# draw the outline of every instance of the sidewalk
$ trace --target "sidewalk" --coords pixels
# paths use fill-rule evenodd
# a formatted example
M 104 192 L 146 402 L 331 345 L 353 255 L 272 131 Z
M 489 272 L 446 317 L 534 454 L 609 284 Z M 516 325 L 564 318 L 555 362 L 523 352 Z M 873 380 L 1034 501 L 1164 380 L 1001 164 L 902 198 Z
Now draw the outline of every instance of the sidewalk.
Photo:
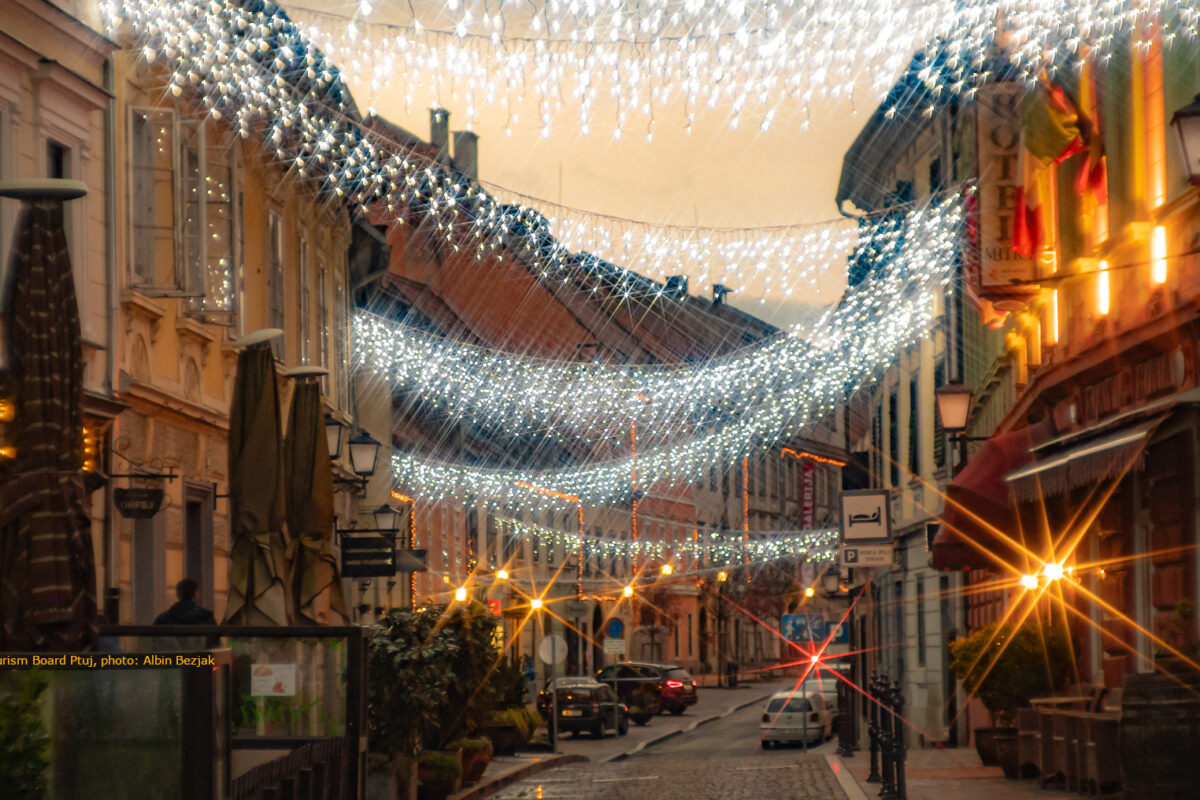
M 983 767 L 974 748 L 958 748 L 911 750 L 906 752 L 906 783 L 908 800 L 949 800 L 959 798 L 987 798 L 991 800 L 1054 800 L 1058 798 L 1079 797 L 1076 793 L 1041 789 L 1036 781 L 1004 779 L 1001 767 Z M 832 754 L 826 757 L 835 775 L 850 800 L 876 800 L 881 785 L 865 782 L 869 771 L 869 751 L 865 748 L 848 760 Z

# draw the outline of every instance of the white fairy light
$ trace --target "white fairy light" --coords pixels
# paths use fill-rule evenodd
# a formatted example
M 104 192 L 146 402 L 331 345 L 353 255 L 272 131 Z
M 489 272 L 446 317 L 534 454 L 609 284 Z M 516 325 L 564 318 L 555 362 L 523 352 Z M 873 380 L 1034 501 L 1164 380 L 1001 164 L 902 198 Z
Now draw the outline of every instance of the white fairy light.
M 513 110 L 527 103 L 540 111 L 546 132 L 569 98 L 581 125 L 595 120 L 597 98 L 591 87 L 606 86 L 618 101 L 612 134 L 617 138 L 632 112 L 652 121 L 668 117 L 662 111 L 672 97 L 682 101 L 686 112 L 679 120 L 690 129 L 696 110 L 725 114 L 732 129 L 744 118 L 765 129 L 774 123 L 778 108 L 802 109 L 815 99 L 843 97 L 861 87 L 875 100 L 882 99 L 916 50 L 936 46 L 943 56 L 920 77 L 926 86 L 969 98 L 983 80 L 985 57 L 1001 47 L 1018 77 L 1030 78 L 1087 50 L 1108 53 L 1118 33 L 1143 31 L 1162 18 L 1165 32 L 1195 36 L 1197 12 L 1190 0 L 1147 0 L 1137 3 L 1108 0 L 845 0 L 836 4 L 825 0 L 716 0 L 702 3 L 680 0 L 616 5 L 533 0 L 489 11 L 489 0 L 465 0 L 438 7 L 391 4 L 389 14 L 355 19 L 325 10 L 289 5 L 289 11 L 310 26 L 314 42 L 337 61 L 360 64 L 361 77 L 381 91 L 403 87 L 405 93 L 437 98 L 457 86 L 472 85 L 484 96 Z M 366 28 L 366 39 L 349 36 L 349 25 Z
M 519 541 L 536 541 L 541 551 L 552 552 L 552 548 L 560 548 L 565 552 L 574 552 L 582 546 L 584 557 L 597 559 L 601 563 L 615 559 L 640 559 L 663 560 L 676 559 L 682 564 L 697 562 L 708 568 L 792 558 L 814 561 L 831 561 L 837 552 L 840 535 L 836 529 L 816 529 L 803 531 L 755 532 L 756 538 L 746 540 L 744 531 L 696 531 L 694 536 L 678 541 L 644 538 L 636 540 L 620 539 L 561 531 L 510 518 L 494 518 L 498 532 Z

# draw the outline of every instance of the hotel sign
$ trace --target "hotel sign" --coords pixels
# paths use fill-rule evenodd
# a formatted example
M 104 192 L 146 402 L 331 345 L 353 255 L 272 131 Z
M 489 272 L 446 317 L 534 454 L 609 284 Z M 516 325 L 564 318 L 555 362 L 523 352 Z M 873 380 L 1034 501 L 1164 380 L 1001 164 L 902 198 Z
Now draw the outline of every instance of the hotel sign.
M 1018 256 L 1012 249 L 1016 217 L 1016 192 L 1021 179 L 1019 163 L 1021 120 L 1021 99 L 1025 90 L 1017 81 L 1003 81 L 982 86 L 978 93 L 976 127 L 979 185 L 972 223 L 977 246 L 979 291 L 982 297 L 999 303 L 1000 310 L 1011 310 L 1010 304 L 1022 304 L 1033 295 L 1028 286 L 1013 286 L 1014 282 L 1031 282 L 1037 278 L 1036 261 Z

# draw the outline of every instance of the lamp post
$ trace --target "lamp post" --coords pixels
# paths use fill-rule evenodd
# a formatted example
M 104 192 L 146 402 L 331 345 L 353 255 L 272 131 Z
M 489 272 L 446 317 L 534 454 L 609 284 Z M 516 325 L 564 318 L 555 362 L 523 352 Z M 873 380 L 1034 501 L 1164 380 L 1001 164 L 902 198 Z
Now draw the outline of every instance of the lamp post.
M 1191 103 L 1177 110 L 1169 123 L 1176 133 L 1183 165 L 1190 183 L 1194 185 L 1200 185 L 1200 95 L 1197 95 Z
M 717 576 L 717 641 L 716 645 L 717 659 L 718 687 L 722 686 L 722 677 L 725 672 L 725 666 L 723 662 L 723 626 L 724 614 L 723 591 L 724 586 L 729 574 L 724 570 L 720 570 Z
M 959 451 L 958 463 L 952 472 L 957 473 L 966 464 L 968 457 L 967 444 L 973 441 L 984 441 L 989 437 L 973 437 L 965 435 L 973 398 L 973 391 L 962 384 L 960 380 L 955 379 L 935 389 L 935 399 L 942 428 L 952 441 L 957 443 Z

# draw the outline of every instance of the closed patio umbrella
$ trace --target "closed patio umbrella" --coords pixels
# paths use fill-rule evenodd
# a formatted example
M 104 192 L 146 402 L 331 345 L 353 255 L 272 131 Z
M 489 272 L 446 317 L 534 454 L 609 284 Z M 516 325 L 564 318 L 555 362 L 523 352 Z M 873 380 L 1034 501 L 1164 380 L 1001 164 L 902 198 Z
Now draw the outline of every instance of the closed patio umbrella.
M 284 485 L 280 406 L 273 354 L 268 341 L 283 333 L 277 329 L 266 329 L 248 335 L 234 344 L 244 346 L 239 354 L 231 409 L 228 449 L 232 547 L 230 558 L 229 591 L 224 623 L 241 625 L 287 625 L 289 620 L 287 592 L 285 587 L 286 565 L 284 532 Z
M 96 638 L 95 570 L 88 507 L 82 472 L 82 417 L 83 365 L 80 321 L 64 226 L 63 201 L 83 196 L 87 188 L 79 181 L 45 180 L 0 184 L 0 195 L 24 200 L 15 234 L 3 311 L 7 326 L 7 354 L 15 396 L 15 460 L 0 486 L 0 650 L 90 650 Z
M 288 584 L 292 595 L 292 613 L 295 624 L 346 624 L 349 619 L 337 563 L 331 547 L 334 519 L 333 483 L 319 385 L 315 379 L 328 371 L 315 367 L 298 367 L 287 374 L 295 380 L 284 452 L 289 568 Z

